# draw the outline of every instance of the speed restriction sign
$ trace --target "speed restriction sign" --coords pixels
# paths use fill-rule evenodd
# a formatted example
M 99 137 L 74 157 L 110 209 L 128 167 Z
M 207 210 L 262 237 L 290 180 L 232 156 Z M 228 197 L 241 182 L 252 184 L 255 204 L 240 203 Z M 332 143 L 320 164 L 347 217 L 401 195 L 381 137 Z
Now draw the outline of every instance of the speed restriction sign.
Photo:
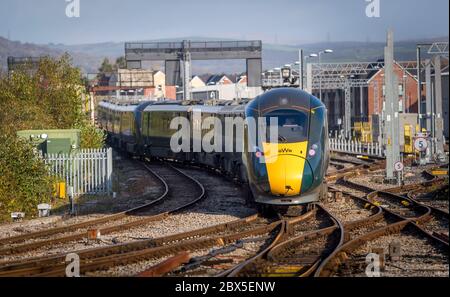
M 399 161 L 394 164 L 394 169 L 399 172 L 402 171 L 403 171 L 404 167 L 403 163 Z
M 422 152 L 426 150 L 428 146 L 428 143 L 426 139 L 422 137 L 419 137 L 414 140 L 414 146 L 416 150 Z

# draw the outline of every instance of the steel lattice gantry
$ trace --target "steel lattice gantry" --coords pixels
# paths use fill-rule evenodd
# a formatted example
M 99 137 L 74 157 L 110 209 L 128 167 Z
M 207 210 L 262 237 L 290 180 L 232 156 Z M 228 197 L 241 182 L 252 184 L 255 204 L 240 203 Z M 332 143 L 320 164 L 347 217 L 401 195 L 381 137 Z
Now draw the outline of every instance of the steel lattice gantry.
M 436 42 L 431 44 L 427 52 L 431 55 L 439 55 L 448 56 L 449 54 L 449 43 L 447 42 Z
M 368 87 L 368 82 L 370 78 L 374 74 L 385 67 L 385 63 L 381 61 L 379 62 L 360 62 L 338 63 L 308 63 L 306 73 L 306 87 L 309 92 L 321 89 L 321 90 L 340 89 L 344 90 L 344 94 L 345 98 L 344 103 L 344 125 L 343 125 L 345 136 L 349 139 L 351 130 L 351 89 L 357 87 L 361 88 Z M 407 71 L 416 70 L 417 61 L 408 61 L 404 62 L 397 62 L 401 67 Z M 420 63 L 425 67 L 426 62 Z
M 181 77 L 183 78 L 183 83 L 185 99 L 190 99 L 189 82 L 190 78 L 191 60 L 230 59 L 246 59 L 247 75 L 247 84 L 251 87 L 257 87 L 261 86 L 262 59 L 262 43 L 260 40 L 252 41 L 208 41 L 206 42 L 185 40 L 181 42 L 152 42 L 144 43 L 142 42 L 125 44 L 125 56 L 128 68 L 141 68 L 141 61 L 165 61 L 166 85 L 180 85 Z M 183 71 L 181 71 L 181 64 L 183 64 Z
M 357 87 L 363 88 L 368 86 L 368 80 L 371 75 L 384 67 L 384 62 L 356 62 L 354 63 L 311 63 L 307 64 L 307 73 L 306 86 L 308 91 L 319 90 L 341 89 L 344 90 L 344 119 L 343 123 L 344 133 L 347 138 L 350 138 L 351 128 L 351 89 Z
M 7 60 L 8 72 L 10 72 L 23 66 L 27 66 L 31 69 L 33 69 L 37 68 L 40 62 L 43 58 L 41 57 L 18 57 L 8 56 Z
M 444 138 L 443 134 L 444 126 L 444 122 L 442 106 L 442 73 L 448 70 L 449 49 L 448 42 L 436 42 L 428 44 L 417 44 L 417 60 L 420 61 L 420 67 L 417 67 L 417 71 L 419 80 L 418 89 L 418 95 L 420 99 L 419 104 L 420 125 L 430 132 L 430 136 L 434 139 L 432 146 L 427 152 L 427 159 L 435 154 L 442 160 L 446 159 L 444 151 Z M 426 88 L 425 102 L 425 106 L 422 106 L 423 102 L 422 97 L 423 77 L 423 71 L 425 75 L 424 79 Z M 427 49 L 426 53 L 430 56 L 422 60 L 421 51 L 422 46 Z M 441 59 L 448 60 L 445 64 L 441 63 Z M 434 74 L 434 81 L 431 79 Z M 422 119 L 426 119 L 424 123 Z M 425 107 L 425 112 L 422 108 Z

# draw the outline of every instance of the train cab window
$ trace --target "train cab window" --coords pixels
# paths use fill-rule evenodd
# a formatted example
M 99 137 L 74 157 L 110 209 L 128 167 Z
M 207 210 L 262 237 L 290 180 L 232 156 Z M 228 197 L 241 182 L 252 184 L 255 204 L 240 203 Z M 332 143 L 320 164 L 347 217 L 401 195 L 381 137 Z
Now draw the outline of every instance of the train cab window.
M 272 128 L 270 118 L 277 118 L 278 122 L 278 143 L 288 143 L 295 142 L 306 141 L 308 136 L 308 126 L 309 118 L 307 113 L 302 111 L 292 110 L 276 110 L 266 115 L 267 135 L 267 140 L 271 139 L 270 138 L 270 132 Z

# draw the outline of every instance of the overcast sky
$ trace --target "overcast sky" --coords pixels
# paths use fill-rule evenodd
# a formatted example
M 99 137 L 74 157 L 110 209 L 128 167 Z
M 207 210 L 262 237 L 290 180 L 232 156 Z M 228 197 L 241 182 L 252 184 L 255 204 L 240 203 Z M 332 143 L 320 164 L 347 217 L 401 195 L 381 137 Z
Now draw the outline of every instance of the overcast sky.
M 291 44 L 324 41 L 385 41 L 385 32 L 388 27 L 394 28 L 396 40 L 401 40 L 418 38 L 448 36 L 449 20 L 449 0 L 380 0 L 380 18 L 367 18 L 365 11 L 370 0 L 185 0 L 80 0 L 80 18 L 67 18 L 65 11 L 69 0 L 0 0 L 0 35 L 25 42 L 74 44 L 113 41 L 139 40 L 193 36 L 245 39 L 261 39 L 265 42 L 284 44 Z

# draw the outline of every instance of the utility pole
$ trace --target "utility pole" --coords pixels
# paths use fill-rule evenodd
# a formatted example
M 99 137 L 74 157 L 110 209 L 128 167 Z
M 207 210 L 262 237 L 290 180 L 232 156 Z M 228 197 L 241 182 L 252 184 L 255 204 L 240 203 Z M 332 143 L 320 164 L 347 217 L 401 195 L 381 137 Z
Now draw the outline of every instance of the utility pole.
M 191 98 L 190 86 L 191 70 L 191 55 L 189 51 L 189 45 L 187 40 L 183 40 L 183 51 L 182 55 L 183 67 L 183 82 L 184 100 L 190 100 Z
M 387 45 L 385 48 L 385 120 L 385 127 L 386 163 L 386 180 L 390 182 L 395 181 L 394 170 L 394 165 L 400 161 L 399 134 L 399 112 L 398 80 L 394 72 L 394 39 L 392 30 L 388 30 L 387 37 Z
M 432 110 L 433 102 L 432 84 L 431 79 L 432 67 L 431 60 L 427 59 L 425 62 L 425 85 L 426 89 L 425 112 L 425 127 L 428 134 L 429 144 L 426 151 L 426 158 L 425 156 L 427 162 L 431 162 L 432 156 L 434 151 L 433 138 L 433 131 L 432 122 L 433 114 Z
M 445 159 L 446 157 L 444 151 L 443 125 L 442 108 L 442 84 L 441 61 L 441 57 L 437 54 L 433 59 L 434 63 L 435 75 L 435 116 L 436 114 L 435 121 L 435 127 L 434 132 L 435 130 L 436 145 L 435 150 L 437 154 L 440 159 Z
M 303 76 L 304 78 L 303 72 L 303 68 L 304 68 L 303 64 L 304 62 L 303 53 L 303 49 L 300 49 L 299 52 L 299 87 L 302 91 L 304 89 Z
M 319 72 L 319 98 L 321 102 L 322 100 L 322 73 L 321 56 L 321 52 L 319 52 L 318 56 Z
M 350 141 L 351 135 L 351 90 L 350 83 L 348 78 L 347 77 L 345 81 L 344 92 L 344 130 L 345 138 Z
M 419 132 L 421 132 L 422 126 L 422 122 L 421 105 L 422 99 L 421 101 L 422 96 L 421 77 L 421 50 L 420 45 L 417 45 L 416 52 L 417 60 L 416 64 L 417 74 L 417 79 L 418 83 L 417 88 L 418 112 Z
M 421 47 L 428 47 L 432 45 L 431 43 L 420 43 L 416 45 L 416 57 L 417 61 L 416 62 L 417 78 L 418 84 L 417 89 L 418 103 L 419 125 L 420 133 L 422 129 L 426 123 L 423 122 L 424 114 L 422 108 L 422 79 L 421 74 L 423 70 L 422 69 L 421 51 Z

